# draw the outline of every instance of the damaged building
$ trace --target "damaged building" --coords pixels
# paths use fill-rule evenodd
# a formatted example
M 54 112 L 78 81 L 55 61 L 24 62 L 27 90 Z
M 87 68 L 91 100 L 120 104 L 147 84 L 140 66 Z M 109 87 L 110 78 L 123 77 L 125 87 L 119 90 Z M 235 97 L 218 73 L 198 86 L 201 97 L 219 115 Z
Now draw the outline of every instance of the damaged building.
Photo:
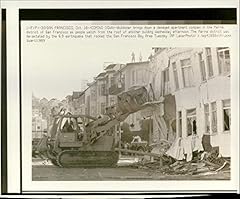
M 230 130 L 231 117 L 230 94 L 230 49 L 226 47 L 212 48 L 154 48 L 154 54 L 151 60 L 151 70 L 154 75 L 152 83 L 156 99 L 162 96 L 164 100 L 163 105 L 163 114 L 166 130 L 159 131 L 157 120 L 153 123 L 153 137 L 155 140 L 160 139 L 166 139 L 170 141 L 180 137 L 185 138 L 192 135 L 197 135 L 209 142 L 212 147 L 218 148 L 220 154 L 226 157 L 230 157 Z

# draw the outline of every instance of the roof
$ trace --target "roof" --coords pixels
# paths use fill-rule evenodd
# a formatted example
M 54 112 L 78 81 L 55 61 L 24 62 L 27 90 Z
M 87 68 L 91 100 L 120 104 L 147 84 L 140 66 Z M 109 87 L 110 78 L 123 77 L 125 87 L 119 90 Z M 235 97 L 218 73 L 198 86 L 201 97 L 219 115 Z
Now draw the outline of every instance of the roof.
M 113 67 L 117 65 L 115 64 L 111 64 L 109 65 L 104 69 L 107 70 L 115 68 Z
M 100 78 L 105 76 L 106 72 L 103 72 L 99 74 L 98 75 L 96 78 Z
M 126 64 L 127 66 L 132 65 L 139 65 L 148 64 L 149 62 L 150 61 L 145 61 L 143 62 L 131 62 Z
M 42 101 L 44 101 L 42 100 L 48 101 L 45 97 L 39 100 Z

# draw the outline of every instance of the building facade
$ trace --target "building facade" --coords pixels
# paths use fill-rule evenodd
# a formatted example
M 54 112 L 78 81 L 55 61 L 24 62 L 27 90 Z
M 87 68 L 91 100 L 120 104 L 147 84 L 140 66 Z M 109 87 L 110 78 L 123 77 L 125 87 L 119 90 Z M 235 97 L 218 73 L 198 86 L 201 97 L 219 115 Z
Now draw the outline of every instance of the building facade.
M 193 134 L 201 136 L 205 134 L 210 136 L 211 144 L 214 147 L 219 147 L 220 153 L 224 156 L 230 156 L 230 125 L 231 121 L 230 90 L 230 49 L 226 47 L 217 48 L 171 48 L 159 49 L 155 55 L 156 59 L 152 61 L 160 60 L 161 56 L 166 55 L 167 62 L 156 61 L 158 63 L 151 63 L 158 69 L 160 78 L 156 78 L 162 83 L 160 85 L 155 83 L 155 88 L 156 94 L 159 90 L 164 99 L 165 120 L 169 131 L 172 127 L 176 133 L 175 137 L 186 137 Z

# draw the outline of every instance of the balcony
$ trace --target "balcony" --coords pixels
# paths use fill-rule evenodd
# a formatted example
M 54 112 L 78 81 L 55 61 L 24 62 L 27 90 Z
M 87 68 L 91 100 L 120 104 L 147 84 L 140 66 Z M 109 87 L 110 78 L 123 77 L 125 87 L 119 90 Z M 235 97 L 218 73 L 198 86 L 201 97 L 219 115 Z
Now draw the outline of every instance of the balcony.
M 125 87 L 125 84 L 123 83 L 119 84 L 113 84 L 109 89 L 109 95 L 116 95 L 123 91 L 124 91 Z

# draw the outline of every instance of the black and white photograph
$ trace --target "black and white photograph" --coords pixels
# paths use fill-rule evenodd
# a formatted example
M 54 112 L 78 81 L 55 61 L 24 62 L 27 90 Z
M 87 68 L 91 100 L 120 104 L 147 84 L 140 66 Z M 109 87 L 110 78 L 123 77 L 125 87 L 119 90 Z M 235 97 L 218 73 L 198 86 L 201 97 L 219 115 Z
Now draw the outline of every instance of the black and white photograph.
M 228 47 L 184 48 L 175 48 L 154 47 L 148 48 L 149 56 L 142 57 L 141 52 L 132 52 L 126 62 L 115 62 L 104 64 L 100 60 L 101 49 L 76 50 L 80 63 L 67 65 L 68 75 L 60 65 L 54 76 L 46 77 L 44 81 L 55 82 L 55 78 L 63 79 L 56 88 L 56 93 L 62 94 L 61 88 L 66 84 L 69 89 L 73 87 L 64 98 L 54 97 L 55 92 L 44 96 L 44 87 L 41 96 L 37 96 L 33 89 L 32 102 L 32 148 L 33 180 L 95 180 L 176 179 L 194 180 L 199 179 L 230 179 L 231 111 L 230 85 L 231 51 Z M 83 65 L 87 68 L 103 66 L 102 71 L 93 75 L 92 79 L 84 79 L 85 75 L 81 75 L 83 69 L 78 65 L 88 61 L 91 54 L 100 61 L 100 65 Z M 113 49 L 105 49 L 104 55 L 112 59 L 111 52 L 116 53 L 121 59 L 121 54 Z M 42 80 L 32 76 L 37 82 L 39 89 L 43 86 Z M 122 52 L 122 58 L 130 50 L 127 45 Z M 90 53 L 86 57 L 79 56 L 84 53 Z M 52 62 L 50 57 L 46 62 Z M 65 74 L 69 79 L 64 79 Z M 74 52 L 70 52 L 73 57 Z
M 32 181 L 52 181 L 59 180 L 67 181 L 90 180 L 187 180 L 230 180 L 231 156 L 230 152 L 231 140 L 231 98 L 230 91 L 231 69 L 231 50 L 228 46 L 204 47 L 166 47 L 154 45 L 154 41 L 129 40 L 129 34 L 144 31 L 148 34 L 153 30 L 144 30 L 142 25 L 134 26 L 134 30 L 128 30 L 128 26 L 108 25 L 100 25 L 83 26 L 69 23 L 64 25 L 42 26 L 34 27 L 26 25 L 26 36 L 40 28 L 58 35 L 58 38 L 46 40 L 43 44 L 30 39 L 23 43 L 23 52 L 22 67 L 27 69 L 31 75 L 32 89 Z M 111 32 L 116 39 L 102 39 L 97 38 L 81 39 L 64 39 L 68 34 L 67 30 L 72 28 L 81 35 L 88 32 L 94 35 L 98 31 Z M 117 34 L 120 30 L 121 39 L 117 40 Z M 124 34 L 127 30 L 127 40 Z M 155 26 L 163 31 L 161 27 Z
M 42 194 L 70 196 L 75 194 L 81 198 L 87 195 L 104 197 L 109 194 L 109 198 L 133 196 L 140 197 L 150 194 L 154 197 L 167 193 L 193 193 L 238 192 L 239 178 L 239 75 L 239 33 L 237 15 L 239 5 L 233 0 L 216 6 L 214 2 L 209 3 L 209 9 L 202 1 L 192 7 L 183 1 L 176 1 L 173 7 L 158 1 L 150 3 L 142 1 L 138 4 L 134 1 L 119 2 L 105 1 L 87 2 L 73 1 L 68 4 L 63 0 L 59 2 L 47 1 L 42 0 L 36 3 L 28 2 L 21 4 L 4 1 L 3 5 L 1 46 L 3 50 L 2 57 L 2 94 L 1 115 L 2 119 L 1 150 L 1 194 Z

